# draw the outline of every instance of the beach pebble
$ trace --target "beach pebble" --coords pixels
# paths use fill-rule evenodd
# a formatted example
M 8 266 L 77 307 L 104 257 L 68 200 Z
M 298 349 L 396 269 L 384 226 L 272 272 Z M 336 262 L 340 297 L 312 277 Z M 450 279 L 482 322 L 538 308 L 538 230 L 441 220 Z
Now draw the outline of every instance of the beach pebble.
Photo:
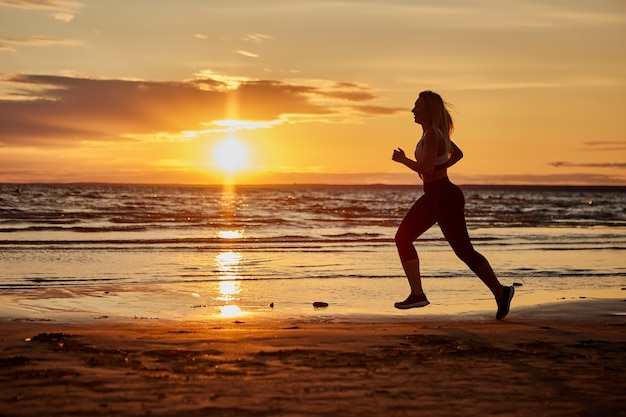
M 321 302 L 317 301 L 313 303 L 313 307 L 318 308 L 328 307 L 329 305 L 329 304 L 325 302 Z
M 269 304 L 269 307 L 274 308 L 274 303 L 273 302 Z
M 514 287 L 519 287 L 524 285 L 521 283 L 515 282 L 512 284 Z

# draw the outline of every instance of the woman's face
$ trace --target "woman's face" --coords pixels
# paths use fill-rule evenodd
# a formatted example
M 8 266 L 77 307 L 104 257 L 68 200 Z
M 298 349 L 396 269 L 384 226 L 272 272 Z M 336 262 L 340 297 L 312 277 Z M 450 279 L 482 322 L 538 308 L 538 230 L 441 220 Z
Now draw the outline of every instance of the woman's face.
M 418 98 L 418 99 L 415 103 L 414 107 L 412 110 L 413 115 L 414 113 L 414 117 L 415 123 L 417 123 L 422 124 L 428 120 L 428 112 L 426 108 L 426 104 L 423 99 Z

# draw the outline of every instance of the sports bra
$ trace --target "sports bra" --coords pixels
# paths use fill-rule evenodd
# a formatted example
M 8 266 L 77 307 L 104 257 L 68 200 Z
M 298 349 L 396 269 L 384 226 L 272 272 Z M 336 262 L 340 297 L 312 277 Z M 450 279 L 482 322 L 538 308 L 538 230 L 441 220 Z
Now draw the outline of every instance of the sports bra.
M 447 167 L 447 163 L 449 159 L 449 153 L 447 152 L 443 154 L 436 156 L 434 170 L 443 169 Z M 424 158 L 424 151 L 423 136 L 418 143 L 415 150 L 415 157 L 417 161 L 422 161 Z

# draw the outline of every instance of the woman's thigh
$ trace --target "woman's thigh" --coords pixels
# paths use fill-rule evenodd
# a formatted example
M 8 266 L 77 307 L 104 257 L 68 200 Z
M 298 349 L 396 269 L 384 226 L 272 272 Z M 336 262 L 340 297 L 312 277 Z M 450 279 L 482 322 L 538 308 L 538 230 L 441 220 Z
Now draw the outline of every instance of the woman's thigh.
M 456 186 L 453 185 L 447 189 L 445 195 L 439 200 L 438 209 L 438 222 L 444 236 L 454 251 L 462 258 L 469 256 L 474 252 L 474 249 L 469 236 L 467 228 L 464 210 L 464 197 L 461 190 Z
M 437 217 L 436 212 L 433 208 L 431 200 L 429 196 L 424 194 L 415 202 L 406 214 L 399 226 L 397 235 L 399 234 L 406 240 L 413 242 L 437 222 Z

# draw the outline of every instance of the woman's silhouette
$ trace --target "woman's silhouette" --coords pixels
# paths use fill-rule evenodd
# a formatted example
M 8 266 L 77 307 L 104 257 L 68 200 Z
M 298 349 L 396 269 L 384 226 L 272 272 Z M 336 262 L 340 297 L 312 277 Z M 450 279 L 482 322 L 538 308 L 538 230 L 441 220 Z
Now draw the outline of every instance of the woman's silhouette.
M 453 123 L 448 110 L 440 95 L 430 91 L 425 91 L 420 93 L 412 111 L 415 122 L 422 126 L 423 133 L 416 147 L 414 160 L 407 157 L 401 148 L 394 150 L 392 159 L 406 166 L 419 174 L 423 181 L 424 194 L 413 204 L 402 221 L 395 236 L 395 241 L 403 268 L 410 285 L 411 293 L 405 301 L 395 303 L 395 308 L 406 309 L 425 306 L 429 304 L 422 288 L 419 261 L 413 242 L 437 222 L 446 239 L 458 257 L 484 282 L 494 295 L 498 308 L 496 319 L 501 320 L 507 315 L 514 292 L 514 287 L 506 287 L 501 285 L 487 260 L 473 248 L 467 229 L 464 212 L 464 197 L 462 191 L 448 179 L 447 168 L 453 165 L 463 157 L 463 153 L 450 139 Z

